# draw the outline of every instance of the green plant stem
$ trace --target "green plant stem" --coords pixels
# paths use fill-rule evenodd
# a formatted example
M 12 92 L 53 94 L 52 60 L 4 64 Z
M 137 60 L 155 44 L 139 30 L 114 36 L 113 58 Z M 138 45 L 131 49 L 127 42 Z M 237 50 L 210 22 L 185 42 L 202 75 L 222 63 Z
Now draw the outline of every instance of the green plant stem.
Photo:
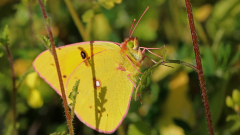
M 89 41 L 89 36 L 86 32 L 82 23 L 77 14 L 77 13 L 74 8 L 71 2 L 69 1 L 71 0 L 64 0 L 67 6 L 74 21 L 76 26 L 77 26 L 78 30 L 84 41 Z
M 58 76 L 61 90 L 63 102 L 65 113 L 67 119 L 68 127 L 69 129 L 70 135 L 74 135 L 73 127 L 72 122 L 71 116 L 69 110 L 67 102 L 67 98 L 65 92 L 63 83 L 62 76 L 60 68 L 58 59 L 53 38 L 52 32 L 50 27 L 49 24 L 46 24 L 47 30 L 49 35 L 50 40 L 52 49 L 52 54 L 54 58 L 55 63 Z M 41 12 L 42 11 L 45 22 L 46 23 L 46 19 L 48 18 L 46 13 L 45 9 L 41 0 L 38 0 L 39 4 L 41 8 Z
M 207 120 L 208 130 L 210 135 L 214 135 L 214 132 L 212 124 L 212 120 L 210 110 L 208 99 L 206 88 L 203 72 L 201 61 L 200 53 L 198 44 L 196 32 L 194 22 L 192 11 L 190 0 L 185 0 L 186 6 L 188 17 L 190 27 L 192 38 L 193 44 L 196 60 L 196 61 L 198 72 L 197 72 L 200 85 L 202 96 L 202 100 L 204 105 L 206 118 Z
M 8 59 L 10 64 L 12 75 L 12 90 L 13 88 L 12 93 L 12 102 L 13 118 L 13 135 L 17 135 L 16 124 L 16 91 L 17 93 L 16 85 L 15 74 L 14 70 L 12 57 L 10 53 L 10 51 L 7 45 L 5 45 L 5 47 L 7 54 Z

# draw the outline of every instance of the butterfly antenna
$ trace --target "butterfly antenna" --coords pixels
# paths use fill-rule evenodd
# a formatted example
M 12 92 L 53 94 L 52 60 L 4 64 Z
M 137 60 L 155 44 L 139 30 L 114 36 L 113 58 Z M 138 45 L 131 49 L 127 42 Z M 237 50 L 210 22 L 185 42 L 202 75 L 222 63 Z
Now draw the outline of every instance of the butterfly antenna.
M 130 35 L 131 37 L 136 27 L 140 21 L 143 16 L 149 8 L 149 5 L 145 10 L 142 15 L 139 19 L 134 28 L 132 31 L 131 35 Z
M 151 93 L 145 85 L 144 85 L 147 90 L 153 99 L 153 97 Z
M 136 21 L 136 19 L 134 19 L 129 33 L 129 40 L 131 36 L 130 32 L 131 34 L 132 31 L 132 27 L 133 29 L 134 24 Z

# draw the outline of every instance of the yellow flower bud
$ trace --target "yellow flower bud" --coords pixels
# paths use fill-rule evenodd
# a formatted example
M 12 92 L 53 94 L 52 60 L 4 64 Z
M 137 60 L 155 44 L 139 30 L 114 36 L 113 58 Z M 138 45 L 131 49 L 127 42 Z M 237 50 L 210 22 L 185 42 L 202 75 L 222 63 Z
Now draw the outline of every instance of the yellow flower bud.
M 226 99 L 226 105 L 229 107 L 233 107 L 234 105 L 234 103 L 231 97 L 229 96 L 227 96 Z
M 234 89 L 232 93 L 232 97 L 233 101 L 239 105 L 240 103 L 240 91 L 236 89 Z
M 33 108 L 38 108 L 42 107 L 43 103 L 43 100 L 40 93 L 37 89 L 31 89 L 29 94 L 28 99 L 27 101 L 29 106 Z
M 26 82 L 27 86 L 33 89 L 33 87 L 34 89 L 37 84 L 38 86 L 38 74 L 35 72 L 28 74 L 26 78 Z

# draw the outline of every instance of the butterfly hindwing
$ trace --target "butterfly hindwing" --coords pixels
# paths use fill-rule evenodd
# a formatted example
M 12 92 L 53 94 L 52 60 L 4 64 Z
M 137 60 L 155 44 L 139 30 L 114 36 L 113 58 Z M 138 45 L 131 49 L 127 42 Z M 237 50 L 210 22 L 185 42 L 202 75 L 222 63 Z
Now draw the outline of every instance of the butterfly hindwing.
M 80 83 L 78 89 L 78 93 L 75 108 L 75 112 L 78 118 L 87 125 L 92 128 L 101 132 L 107 133 L 111 133 L 115 131 L 125 117 L 128 110 L 133 88 L 133 84 L 128 80 L 127 75 L 130 72 L 118 69 L 119 65 L 123 62 L 125 62 L 118 50 L 107 50 L 91 57 L 80 64 L 71 74 L 67 83 L 67 96 L 71 92 L 72 88 L 77 80 L 80 79 Z

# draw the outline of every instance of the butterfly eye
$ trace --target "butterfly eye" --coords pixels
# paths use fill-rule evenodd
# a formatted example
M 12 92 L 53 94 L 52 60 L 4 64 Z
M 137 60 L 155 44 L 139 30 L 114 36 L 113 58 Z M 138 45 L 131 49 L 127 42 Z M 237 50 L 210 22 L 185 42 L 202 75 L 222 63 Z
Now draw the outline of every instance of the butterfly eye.
M 82 51 L 81 50 L 81 55 L 82 59 L 85 59 L 86 57 L 86 53 Z
M 134 43 L 132 41 L 128 41 L 130 42 L 127 42 L 127 46 L 131 48 L 135 47 L 134 46 Z

